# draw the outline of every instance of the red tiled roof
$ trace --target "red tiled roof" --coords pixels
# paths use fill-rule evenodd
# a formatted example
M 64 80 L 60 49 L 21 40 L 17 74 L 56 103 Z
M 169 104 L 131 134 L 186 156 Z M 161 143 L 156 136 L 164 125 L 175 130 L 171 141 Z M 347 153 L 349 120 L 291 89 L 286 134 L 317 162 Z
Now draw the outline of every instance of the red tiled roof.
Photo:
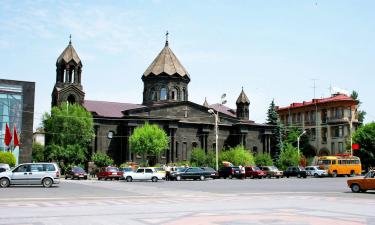
M 312 99 L 312 101 L 300 103 L 293 103 L 289 106 L 285 107 L 280 107 L 276 110 L 278 111 L 287 109 L 291 109 L 300 107 L 304 107 L 313 105 L 318 104 L 331 102 L 348 101 L 356 101 L 350 97 L 344 94 L 338 94 L 327 98 L 316 99 Z
M 236 110 L 234 110 L 230 108 L 225 106 L 225 105 L 217 103 L 217 104 L 208 105 L 210 106 L 208 107 L 214 109 L 214 110 L 230 116 L 232 117 L 236 117 Z
M 100 116 L 109 117 L 114 117 L 119 118 L 123 116 L 123 115 L 122 111 L 139 108 L 146 107 L 144 106 L 139 104 L 125 103 L 111 102 L 103 101 L 85 100 L 83 105 L 88 111 L 93 112 Z

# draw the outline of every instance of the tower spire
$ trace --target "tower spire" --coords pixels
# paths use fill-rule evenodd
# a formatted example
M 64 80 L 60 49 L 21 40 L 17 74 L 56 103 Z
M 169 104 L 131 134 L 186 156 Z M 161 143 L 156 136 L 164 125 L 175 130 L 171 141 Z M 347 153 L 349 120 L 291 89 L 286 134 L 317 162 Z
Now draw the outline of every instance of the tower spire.
M 169 33 L 167 29 L 165 36 L 166 36 L 166 41 L 165 46 L 168 46 L 168 37 Z
M 73 44 L 72 43 L 71 40 L 72 36 L 71 33 L 69 37 L 70 41 L 69 39 L 69 45 Z

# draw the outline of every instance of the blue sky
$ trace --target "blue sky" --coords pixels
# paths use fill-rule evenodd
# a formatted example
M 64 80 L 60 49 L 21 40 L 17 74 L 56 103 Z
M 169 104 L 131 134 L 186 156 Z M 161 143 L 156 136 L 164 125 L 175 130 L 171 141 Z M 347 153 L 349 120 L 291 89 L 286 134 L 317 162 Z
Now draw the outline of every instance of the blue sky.
M 55 79 L 55 64 L 57 58 L 67 45 L 71 33 L 73 45 L 83 62 L 82 82 L 87 99 L 137 103 L 141 103 L 143 87 L 141 77 L 143 73 L 164 45 L 166 29 L 169 31 L 170 46 L 190 74 L 189 100 L 202 104 L 206 96 L 210 104 L 218 102 L 222 93 L 226 93 L 229 107 L 235 108 L 235 101 L 243 87 L 251 102 L 250 111 L 250 118 L 260 123 L 265 121 L 266 113 L 270 101 L 274 98 L 277 105 L 284 106 L 294 102 L 300 102 L 312 99 L 314 95 L 312 79 L 316 79 L 316 97 L 329 97 L 329 86 L 349 91 L 357 90 L 362 101 L 362 109 L 367 111 L 366 122 L 375 121 L 375 105 L 373 100 L 375 79 L 375 1 L 324 1 L 320 0 L 292 1 L 167 1 L 163 0 L 145 1 L 11 1 L 3 0 L 0 5 L 0 77 L 6 79 L 36 81 L 35 128 L 39 124 L 42 114 L 50 110 L 51 94 Z

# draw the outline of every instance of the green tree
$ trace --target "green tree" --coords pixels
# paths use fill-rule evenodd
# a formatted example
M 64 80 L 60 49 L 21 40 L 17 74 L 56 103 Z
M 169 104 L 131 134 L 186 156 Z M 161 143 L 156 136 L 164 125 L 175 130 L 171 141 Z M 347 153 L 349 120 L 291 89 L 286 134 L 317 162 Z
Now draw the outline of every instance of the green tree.
M 280 169 L 285 170 L 287 167 L 292 166 L 298 166 L 300 161 L 300 157 L 298 153 L 298 150 L 290 143 L 286 143 L 281 151 L 279 158 L 277 162 L 277 165 Z
M 46 113 L 43 117 L 43 124 L 46 135 L 46 139 L 47 143 L 44 156 L 46 160 L 54 161 L 58 161 L 62 168 L 66 167 L 67 165 L 84 163 L 87 159 L 87 149 L 94 135 L 92 114 L 79 105 L 75 104 L 72 105 L 67 103 L 57 107 L 53 107 L 50 114 Z
M 271 154 L 265 153 L 259 153 L 255 155 L 255 164 L 258 166 L 271 166 L 273 165 L 273 161 L 271 156 L 269 155 Z
M 364 119 L 367 113 L 366 112 L 362 110 L 358 110 L 358 120 L 360 123 L 360 125 L 362 125 L 364 121 Z M 359 99 L 359 94 L 354 89 L 351 94 L 351 98 L 352 98 L 358 102 L 358 108 L 360 107 L 362 103 Z
M 216 153 L 213 151 L 209 151 L 206 156 L 206 165 L 209 167 L 217 169 L 216 168 Z
M 191 161 L 190 159 L 191 165 L 198 166 L 206 166 L 207 164 L 207 157 L 204 150 L 200 148 L 194 148 L 191 153 Z
M 298 140 L 297 142 L 298 136 L 300 136 L 303 132 L 303 130 L 299 128 L 295 127 L 289 127 L 285 132 L 283 143 L 289 143 L 296 147 L 298 146 Z M 314 147 L 310 144 L 309 139 L 309 134 L 305 134 L 300 137 L 300 150 L 302 154 L 308 157 L 312 157 L 316 155 L 314 149 Z
M 223 161 L 227 161 L 232 163 L 232 164 L 237 166 L 241 165 L 244 166 L 255 165 L 254 158 L 253 154 L 249 151 L 244 148 L 244 147 L 240 145 L 233 148 L 231 148 L 228 150 L 224 150 L 220 152 L 219 158 L 221 162 Z
M 165 151 L 168 146 L 168 139 L 167 135 L 164 130 L 163 130 L 156 125 L 151 125 L 147 123 L 144 126 L 136 128 L 133 133 L 130 137 L 130 143 L 132 152 L 142 155 L 143 162 L 147 154 L 150 155 L 158 156 L 161 152 Z
M 9 165 L 10 167 L 14 167 L 16 163 L 16 159 L 14 155 L 10 152 L 0 152 L 0 163 L 5 163 Z
M 45 161 L 44 152 L 44 146 L 41 144 L 36 142 L 32 144 L 32 161 L 37 162 L 41 162 Z
M 363 168 L 366 169 L 370 167 L 374 167 L 375 165 L 375 122 L 373 122 L 362 126 L 357 129 L 354 133 L 352 139 L 353 137 L 353 143 L 358 143 L 361 149 L 357 150 L 353 150 L 354 155 L 360 157 Z
M 276 159 L 279 157 L 280 152 L 282 148 L 282 134 L 283 130 L 282 126 L 280 122 L 279 116 L 276 110 L 274 100 L 271 101 L 267 114 L 267 124 L 273 126 L 272 131 L 271 140 L 270 138 L 271 146 L 271 151 L 273 155 L 273 158 Z
M 103 167 L 113 165 L 114 162 L 113 159 L 106 154 L 105 153 L 97 152 L 99 153 L 94 153 L 91 158 L 91 162 L 92 161 L 94 162 L 96 166 L 101 167 Z

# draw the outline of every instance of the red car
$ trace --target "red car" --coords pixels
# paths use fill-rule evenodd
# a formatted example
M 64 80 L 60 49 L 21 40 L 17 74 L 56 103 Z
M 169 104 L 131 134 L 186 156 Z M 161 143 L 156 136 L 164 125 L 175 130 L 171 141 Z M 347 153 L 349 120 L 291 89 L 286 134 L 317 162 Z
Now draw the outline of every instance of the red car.
M 123 176 L 123 172 L 121 172 L 117 167 L 107 166 L 109 167 L 104 167 L 100 168 L 99 173 L 98 171 L 97 176 L 98 180 L 104 179 L 105 180 L 109 179 L 111 180 L 116 179 L 114 180 L 118 180 Z
M 246 166 L 245 169 L 245 177 L 250 177 L 251 179 L 256 178 L 261 179 L 267 175 L 263 172 L 265 171 L 259 170 L 261 169 L 255 166 Z

